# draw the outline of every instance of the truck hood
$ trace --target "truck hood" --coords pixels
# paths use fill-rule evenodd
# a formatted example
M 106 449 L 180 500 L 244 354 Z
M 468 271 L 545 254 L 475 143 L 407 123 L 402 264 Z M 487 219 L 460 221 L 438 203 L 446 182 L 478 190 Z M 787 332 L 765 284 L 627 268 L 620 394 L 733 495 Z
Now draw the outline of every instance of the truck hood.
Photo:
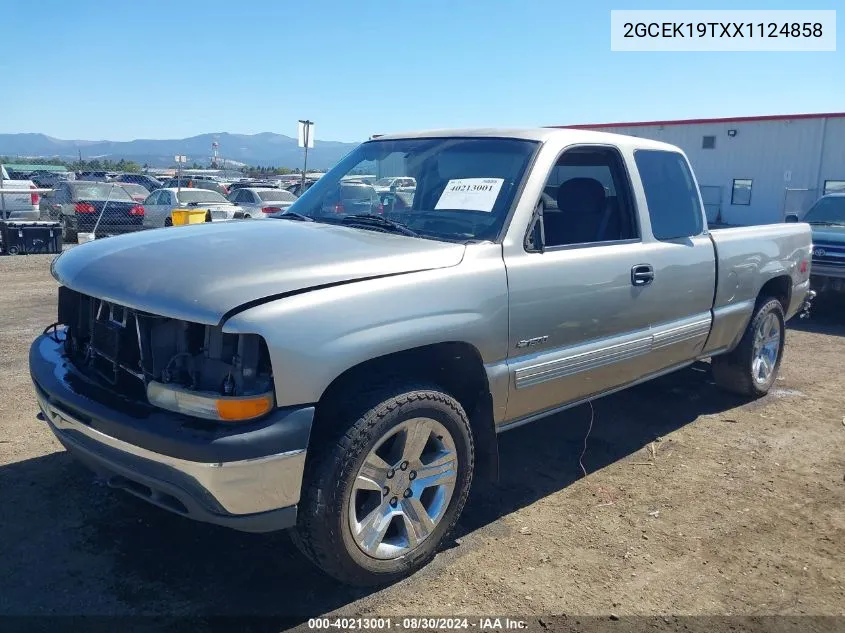
M 76 291 L 144 312 L 210 325 L 220 324 L 233 311 L 243 306 L 327 285 L 333 285 L 371 278 L 454 266 L 461 262 L 465 249 L 464 245 L 325 224 L 284 220 L 244 221 L 202 224 L 151 230 L 98 240 L 66 251 L 54 260 L 51 272 L 58 282 Z
M 845 226 L 820 226 L 812 226 L 813 243 L 821 242 L 834 243 L 840 243 L 845 244 Z

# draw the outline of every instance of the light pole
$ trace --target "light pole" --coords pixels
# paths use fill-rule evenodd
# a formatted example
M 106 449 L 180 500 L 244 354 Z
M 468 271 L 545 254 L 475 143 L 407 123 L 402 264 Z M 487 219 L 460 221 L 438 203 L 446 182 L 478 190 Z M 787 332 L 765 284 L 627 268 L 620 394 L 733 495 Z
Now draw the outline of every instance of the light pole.
M 299 120 L 302 129 L 301 138 L 301 142 L 304 147 L 304 165 L 301 180 L 300 196 L 304 192 L 305 188 L 305 180 L 307 169 L 307 155 L 309 146 L 313 146 L 313 140 L 311 137 L 311 129 L 315 122 L 305 119 L 307 120 Z

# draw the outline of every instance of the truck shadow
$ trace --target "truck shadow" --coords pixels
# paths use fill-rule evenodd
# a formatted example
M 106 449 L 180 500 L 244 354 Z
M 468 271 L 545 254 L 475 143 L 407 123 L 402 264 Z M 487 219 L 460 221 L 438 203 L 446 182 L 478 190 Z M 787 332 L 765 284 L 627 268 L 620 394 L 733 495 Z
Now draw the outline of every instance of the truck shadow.
M 295 549 L 286 534 L 250 535 L 190 521 L 149 506 L 127 495 L 94 484 L 91 475 L 61 452 L 0 467 L 0 507 L 9 510 L 0 522 L 0 557 L 7 572 L 0 576 L 0 614 L 116 614 L 203 618 L 219 615 L 260 617 L 269 629 L 277 630 L 351 604 L 376 590 L 346 588 L 318 573 Z M 474 493 L 454 536 L 458 537 L 488 525 L 501 517 L 565 487 L 584 475 L 578 462 L 591 412 L 586 405 L 502 435 L 501 480 Z M 583 463 L 589 473 L 641 450 L 647 443 L 695 420 L 699 415 L 731 409 L 743 401 L 718 391 L 710 381 L 708 366 L 702 364 L 596 402 L 593 428 Z

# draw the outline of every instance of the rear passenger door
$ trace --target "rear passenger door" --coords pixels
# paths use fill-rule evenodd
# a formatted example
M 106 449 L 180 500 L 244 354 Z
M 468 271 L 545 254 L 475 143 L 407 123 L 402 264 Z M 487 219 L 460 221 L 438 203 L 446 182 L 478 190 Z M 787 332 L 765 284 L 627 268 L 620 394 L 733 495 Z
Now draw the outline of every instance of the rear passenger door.
M 712 324 L 712 304 L 715 291 L 716 265 L 715 251 L 708 232 L 697 186 L 686 158 L 678 152 L 640 149 L 633 152 L 641 194 L 641 217 L 645 227 L 644 242 L 647 247 L 643 262 L 653 269 L 653 279 L 643 291 L 649 294 L 654 305 L 650 321 L 652 348 L 644 370 L 661 371 L 687 362 L 697 357 L 702 351 Z

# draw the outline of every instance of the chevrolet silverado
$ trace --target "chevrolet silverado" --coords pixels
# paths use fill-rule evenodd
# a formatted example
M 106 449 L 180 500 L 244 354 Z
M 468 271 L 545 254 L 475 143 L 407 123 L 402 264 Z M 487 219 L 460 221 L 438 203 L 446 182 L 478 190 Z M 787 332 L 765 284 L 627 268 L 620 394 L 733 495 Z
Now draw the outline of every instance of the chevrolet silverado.
M 408 575 L 431 559 L 462 512 L 473 478 L 496 477 L 501 432 L 711 357 L 713 377 L 718 385 L 750 398 L 762 396 L 773 386 L 783 356 L 786 321 L 809 306 L 811 231 L 806 223 L 708 230 L 697 183 L 683 151 L 664 143 L 603 133 L 557 129 L 513 130 L 487 129 L 385 135 L 358 146 L 272 222 L 237 221 L 161 229 L 104 239 L 69 250 L 54 260 L 51 272 L 59 284 L 58 318 L 31 346 L 30 367 L 42 418 L 65 448 L 117 487 L 182 516 L 246 531 L 261 532 L 290 528 L 297 546 L 324 571 L 350 584 L 378 584 Z M 416 179 L 412 200 L 398 212 L 390 205 L 364 213 L 337 212 L 324 201 L 336 198 L 343 177 L 357 172 Z

